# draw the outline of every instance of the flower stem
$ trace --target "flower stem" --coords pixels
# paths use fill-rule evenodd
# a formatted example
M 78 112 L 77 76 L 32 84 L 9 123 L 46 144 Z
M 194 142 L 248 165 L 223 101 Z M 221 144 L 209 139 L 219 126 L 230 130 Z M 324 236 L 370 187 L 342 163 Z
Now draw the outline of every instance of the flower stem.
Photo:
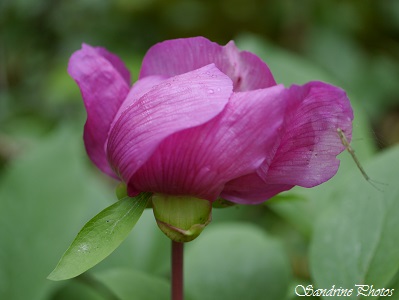
M 178 242 L 172 241 L 172 258 L 171 289 L 171 300 L 184 300 L 183 291 L 183 253 L 184 243 L 180 243 Z

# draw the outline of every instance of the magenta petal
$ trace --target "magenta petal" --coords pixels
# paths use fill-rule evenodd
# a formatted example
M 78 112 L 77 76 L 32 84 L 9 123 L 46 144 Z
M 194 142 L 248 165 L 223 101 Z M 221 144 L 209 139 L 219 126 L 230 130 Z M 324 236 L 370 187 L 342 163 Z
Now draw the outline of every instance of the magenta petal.
M 291 189 L 295 185 L 279 184 L 269 184 L 262 179 L 256 172 L 237 178 L 227 183 L 221 194 L 221 197 L 235 203 L 244 204 L 259 204 L 281 192 Z
M 148 92 L 155 86 L 162 82 L 165 78 L 158 76 L 149 76 L 135 82 L 119 109 L 115 116 L 113 121 L 110 127 L 110 131 L 116 122 L 125 110 L 134 103 L 145 94 Z
M 252 53 L 244 51 L 240 52 L 232 41 L 225 46 L 221 46 L 203 37 L 170 40 L 157 44 L 150 48 L 143 60 L 140 78 L 152 75 L 159 75 L 169 77 L 185 73 L 202 67 L 213 62 L 220 70 L 231 78 L 233 82 L 234 91 L 246 91 L 270 87 L 276 84 L 269 68 L 262 60 Z
M 255 171 L 267 158 L 273 154 L 280 135 L 279 131 L 283 123 L 286 102 L 282 96 L 283 86 L 277 86 L 267 89 L 233 94 L 228 104 L 222 113 L 207 123 L 197 127 L 178 132 L 164 140 L 151 157 L 134 175 L 129 183 L 136 191 L 152 191 L 175 195 L 190 195 L 213 201 L 218 197 L 226 182 L 233 179 Z
M 131 177 L 152 154 L 158 145 L 167 137 L 178 131 L 203 124 L 218 115 L 223 109 L 232 93 L 232 81 L 212 64 L 197 70 L 164 80 L 139 99 L 122 114 L 111 131 L 108 142 L 108 157 L 113 167 L 125 182 L 129 182 Z
M 350 141 L 352 127 L 353 113 L 348 99 L 344 91 L 336 87 L 320 82 L 311 82 L 303 86 L 292 86 L 288 91 L 290 99 L 290 104 L 288 108 L 284 133 L 279 147 L 273 159 L 269 162 L 263 164 L 257 172 L 241 179 L 239 178 L 227 184 L 222 196 L 229 200 L 240 203 L 249 203 L 254 204 L 265 201 L 271 196 L 296 185 L 307 187 L 312 187 L 328 180 L 337 172 L 339 160 L 335 157 L 345 149 L 337 133 L 337 128 L 342 129 Z M 265 197 L 262 201 L 260 195 Z M 248 182 L 251 182 L 250 188 Z
M 82 49 L 77 51 L 71 56 L 68 67 L 68 72 L 77 83 L 80 88 L 87 112 L 87 119 L 84 132 L 84 139 L 87 152 L 92 161 L 104 172 L 115 178 L 115 175 L 108 164 L 104 148 L 110 126 L 116 113 L 129 91 L 128 78 L 127 70 L 119 59 L 114 55 L 101 48 L 96 48 L 83 44 Z
M 305 187 L 312 187 L 328 180 L 337 172 L 339 165 L 339 160 L 335 157 L 345 149 L 337 132 L 337 128 L 343 129 L 349 140 L 351 140 L 353 113 L 348 99 L 344 91 L 336 87 L 320 82 L 311 82 L 303 86 L 292 86 L 289 91 L 293 101 L 300 99 L 300 105 L 293 105 L 289 108 L 287 121 L 284 136 L 276 155 L 269 167 L 263 166 L 261 176 L 270 183 L 280 183 L 298 185 Z
M 117 56 L 106 49 L 102 47 L 95 47 L 94 49 L 98 54 L 102 56 L 112 64 L 115 69 L 116 69 L 130 87 L 131 82 L 130 73 L 121 59 Z M 83 45 L 84 48 L 87 45 Z

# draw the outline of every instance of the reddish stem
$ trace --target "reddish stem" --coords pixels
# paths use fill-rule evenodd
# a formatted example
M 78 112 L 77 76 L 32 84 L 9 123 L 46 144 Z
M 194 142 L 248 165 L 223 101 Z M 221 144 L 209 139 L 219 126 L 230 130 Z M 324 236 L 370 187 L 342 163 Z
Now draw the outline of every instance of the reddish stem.
M 171 300 L 184 300 L 183 291 L 183 249 L 184 243 L 180 243 L 178 242 L 172 241 L 172 254 L 171 287 L 172 288 L 171 293 Z

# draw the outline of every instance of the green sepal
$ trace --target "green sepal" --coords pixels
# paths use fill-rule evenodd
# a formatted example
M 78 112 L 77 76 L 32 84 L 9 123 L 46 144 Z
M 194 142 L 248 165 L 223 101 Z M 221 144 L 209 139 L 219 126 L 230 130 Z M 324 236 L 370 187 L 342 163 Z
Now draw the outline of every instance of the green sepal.
M 117 186 L 115 190 L 116 195 L 118 199 L 119 200 L 120 200 L 128 196 L 127 191 L 127 187 L 125 183 L 124 182 L 120 182 Z
M 236 205 L 236 203 L 234 203 L 222 198 L 219 198 L 212 203 L 213 208 L 225 208 L 230 207 Z
M 66 251 L 55 268 L 47 278 L 55 281 L 63 280 L 75 277 L 86 271 L 100 262 L 115 250 L 126 238 L 139 219 L 147 205 L 150 195 L 149 193 L 143 193 L 134 198 L 126 197 L 106 208 L 84 225 L 70 246 Z
M 160 194 L 154 194 L 152 197 L 152 204 L 155 218 L 160 229 L 172 240 L 178 242 L 188 242 L 198 237 L 203 230 L 211 221 L 212 204 L 210 201 L 188 196 L 175 196 Z

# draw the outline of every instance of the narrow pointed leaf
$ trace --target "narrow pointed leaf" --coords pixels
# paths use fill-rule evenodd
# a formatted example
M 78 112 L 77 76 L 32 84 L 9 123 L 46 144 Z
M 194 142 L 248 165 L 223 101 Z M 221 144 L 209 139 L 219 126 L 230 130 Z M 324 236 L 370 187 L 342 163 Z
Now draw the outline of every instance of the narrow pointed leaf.
M 72 278 L 84 272 L 101 261 L 114 251 L 126 238 L 142 214 L 147 204 L 149 198 L 149 194 L 141 194 L 134 198 L 126 197 L 103 210 L 87 223 L 86 223 L 70 246 L 63 255 L 56 267 L 48 277 L 48 279 L 57 281 Z

